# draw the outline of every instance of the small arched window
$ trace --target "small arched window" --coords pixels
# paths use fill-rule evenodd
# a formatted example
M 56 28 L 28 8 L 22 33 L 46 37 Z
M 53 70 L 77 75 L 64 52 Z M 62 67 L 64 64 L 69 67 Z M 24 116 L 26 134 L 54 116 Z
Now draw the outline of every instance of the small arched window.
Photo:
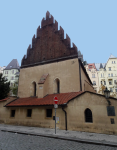
M 85 122 L 87 122 L 92 123 L 93 121 L 92 117 L 92 113 L 90 109 L 87 108 L 85 111 Z
M 57 78 L 55 81 L 56 88 L 55 92 L 56 91 L 55 93 L 60 93 L 60 80 Z
M 33 96 L 36 96 L 36 82 L 33 82 Z
M 56 82 L 57 82 L 57 93 L 60 93 L 60 82 L 58 78 Z

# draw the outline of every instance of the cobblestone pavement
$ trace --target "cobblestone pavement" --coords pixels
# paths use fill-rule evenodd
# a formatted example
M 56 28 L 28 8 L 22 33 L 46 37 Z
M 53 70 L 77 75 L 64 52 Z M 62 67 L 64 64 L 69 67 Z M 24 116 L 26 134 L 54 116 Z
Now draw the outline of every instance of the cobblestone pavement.
M 43 137 L 37 136 L 33 136 L 20 134 L 5 132 L 1 132 L 0 130 L 0 150 L 117 150 L 117 148 L 108 146 L 97 145 L 91 144 L 87 144 L 76 142 L 69 141 L 57 139 Z
M 72 131 L 68 130 L 68 131 L 57 129 L 56 137 L 57 135 L 58 137 L 61 136 L 71 138 L 75 139 L 74 138 L 85 140 L 92 140 L 101 142 L 105 142 L 104 141 L 108 143 L 117 143 L 117 135 L 100 134 L 96 133 L 83 132 L 77 131 Z M 4 124 L 0 124 L 0 130 L 11 131 L 20 132 L 24 132 L 36 134 L 52 135 L 56 136 L 55 135 L 55 129 L 46 128 L 34 127 L 22 126 L 8 125 Z

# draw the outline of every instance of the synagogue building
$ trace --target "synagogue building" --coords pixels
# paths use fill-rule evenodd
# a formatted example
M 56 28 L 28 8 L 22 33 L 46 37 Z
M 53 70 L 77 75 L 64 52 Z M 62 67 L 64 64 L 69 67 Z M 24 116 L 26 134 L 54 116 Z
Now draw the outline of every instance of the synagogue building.
M 117 120 L 116 116 L 117 110 L 117 99 L 113 98 L 109 98 L 111 105 L 111 107 L 108 103 L 104 95 L 96 94 L 91 81 L 83 65 L 78 53 L 78 50 L 75 44 L 73 42 L 73 47 L 71 47 L 70 38 L 66 33 L 66 37 L 64 40 L 64 31 L 61 26 L 59 31 L 58 28 L 58 23 L 48 11 L 46 14 L 46 18 L 43 18 L 41 22 L 41 28 L 40 25 L 37 29 L 36 37 L 35 34 L 32 39 L 32 44 L 28 47 L 26 56 L 25 54 L 22 59 L 20 71 L 18 93 L 18 97 L 14 99 L 15 98 L 7 98 L 0 101 L 0 121 L 7 124 L 11 124 L 42 127 L 51 128 L 55 128 L 55 123 L 53 119 L 55 115 L 54 110 L 54 97 L 57 96 L 58 98 L 58 106 L 56 114 L 57 116 L 57 128 L 67 130 L 72 130 L 94 132 L 100 133 L 117 134 Z M 111 112 L 108 110 L 112 110 Z

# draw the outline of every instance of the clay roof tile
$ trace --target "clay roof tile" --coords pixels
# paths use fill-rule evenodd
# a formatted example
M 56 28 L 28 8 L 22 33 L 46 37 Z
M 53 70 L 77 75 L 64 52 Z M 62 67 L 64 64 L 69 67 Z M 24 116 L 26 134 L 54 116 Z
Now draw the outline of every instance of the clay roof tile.
M 30 97 L 24 98 L 20 98 L 14 101 L 11 101 L 13 102 L 7 104 L 6 107 L 11 106 L 35 106 L 50 105 L 54 105 L 54 97 L 57 96 L 58 98 L 58 105 L 61 105 L 68 102 L 72 99 L 76 97 L 82 93 L 84 92 L 80 91 L 78 92 L 63 93 L 57 94 L 50 94 L 42 98 Z

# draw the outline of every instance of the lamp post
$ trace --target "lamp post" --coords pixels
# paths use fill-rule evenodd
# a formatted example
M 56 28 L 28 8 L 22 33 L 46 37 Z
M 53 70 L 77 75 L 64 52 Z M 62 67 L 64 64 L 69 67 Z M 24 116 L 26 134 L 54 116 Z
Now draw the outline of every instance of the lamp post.
M 107 88 L 106 86 L 106 90 L 105 88 L 104 93 L 108 103 L 108 105 L 112 105 L 111 104 L 110 100 L 109 102 L 110 92 Z

